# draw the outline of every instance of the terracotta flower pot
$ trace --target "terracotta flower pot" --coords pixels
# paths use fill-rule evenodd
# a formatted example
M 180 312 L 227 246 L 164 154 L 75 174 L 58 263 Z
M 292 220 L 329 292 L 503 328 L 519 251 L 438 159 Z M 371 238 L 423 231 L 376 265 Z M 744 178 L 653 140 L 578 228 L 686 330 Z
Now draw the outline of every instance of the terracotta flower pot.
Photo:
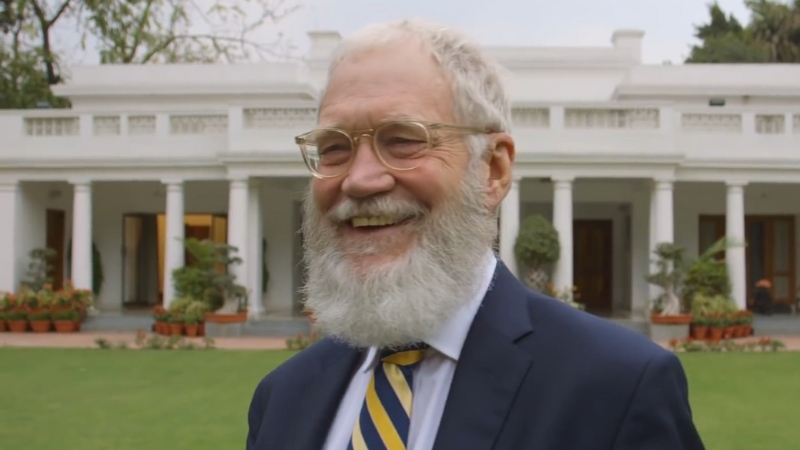
M 7 329 L 6 321 L 4 320 L 0 320 L 0 332 L 4 332 L 7 331 L 8 327 Z
M 687 314 L 669 315 L 663 316 L 659 314 L 651 314 L 651 323 L 656 324 L 674 324 L 687 325 L 691 323 L 692 319 L 691 314 Z
M 710 339 L 713 341 L 720 341 L 722 338 L 724 334 L 725 328 L 719 327 L 711 327 L 709 331 L 710 331 Z
M 199 326 L 196 324 L 187 324 L 184 326 L 186 334 L 189 337 L 194 337 L 198 336 L 198 330 Z
M 22 333 L 27 331 L 28 322 L 24 319 L 19 320 L 13 320 L 7 321 L 8 328 L 12 332 Z
M 77 331 L 77 322 L 73 320 L 54 320 L 53 322 L 57 333 L 72 333 Z
M 706 326 L 694 326 L 692 332 L 693 338 L 699 340 L 705 340 L 708 332 L 708 327 Z
M 183 328 L 183 324 L 179 323 L 170 323 L 169 326 L 169 331 L 170 335 L 175 335 L 179 336 L 182 334 Z
M 51 320 L 32 320 L 30 322 L 31 328 L 34 333 L 47 333 L 51 330 L 52 322 Z

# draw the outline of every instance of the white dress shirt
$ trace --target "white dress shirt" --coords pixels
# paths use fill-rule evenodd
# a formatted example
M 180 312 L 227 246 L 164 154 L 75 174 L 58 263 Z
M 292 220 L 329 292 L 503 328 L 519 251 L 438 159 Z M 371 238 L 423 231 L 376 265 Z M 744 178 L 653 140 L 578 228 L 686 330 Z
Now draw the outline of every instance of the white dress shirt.
M 437 334 L 425 342 L 430 346 L 422 362 L 415 369 L 413 379 L 413 402 L 407 450 L 429 450 L 433 447 L 457 363 L 465 340 L 475 315 L 492 281 L 497 262 L 493 253 L 487 253 L 484 262 L 485 269 L 481 278 L 477 280 L 473 298 L 450 319 Z M 324 450 L 346 450 L 352 435 L 355 422 L 359 416 L 374 367 L 377 363 L 378 349 L 373 347 L 368 350 L 362 363 L 354 375 L 342 399 L 328 435 Z

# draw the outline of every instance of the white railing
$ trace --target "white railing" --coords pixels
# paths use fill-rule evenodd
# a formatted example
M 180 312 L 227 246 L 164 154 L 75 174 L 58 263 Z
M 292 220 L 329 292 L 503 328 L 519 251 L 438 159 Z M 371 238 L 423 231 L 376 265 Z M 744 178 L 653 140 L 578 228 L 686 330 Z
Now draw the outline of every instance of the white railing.
M 216 159 L 221 155 L 254 154 L 267 159 L 284 154 L 299 155 L 294 148 L 293 136 L 312 128 L 316 122 L 316 110 L 312 107 L 231 107 L 226 110 L 155 112 L 81 112 L 69 110 L 32 110 L 0 112 L 0 159 L 66 159 L 117 158 Z M 687 158 L 800 158 L 800 105 L 793 108 L 680 107 L 659 105 L 606 103 L 602 104 L 568 104 L 564 105 L 518 104 L 513 111 L 514 134 L 520 154 L 553 153 L 574 153 L 646 155 L 660 154 L 681 155 Z

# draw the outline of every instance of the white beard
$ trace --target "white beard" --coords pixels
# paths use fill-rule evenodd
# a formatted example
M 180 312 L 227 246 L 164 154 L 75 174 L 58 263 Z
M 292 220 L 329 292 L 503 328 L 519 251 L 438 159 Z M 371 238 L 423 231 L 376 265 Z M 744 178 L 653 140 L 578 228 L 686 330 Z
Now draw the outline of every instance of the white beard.
M 409 343 L 423 341 L 435 333 L 464 305 L 473 300 L 477 283 L 482 277 L 483 263 L 497 233 L 496 217 L 486 208 L 484 181 L 476 164 L 471 164 L 460 190 L 431 211 L 415 203 L 410 203 L 383 196 L 358 202 L 348 198 L 323 217 L 308 190 L 304 203 L 304 257 L 307 273 L 307 282 L 303 289 L 306 305 L 313 313 L 320 331 L 355 347 L 398 347 Z M 352 216 L 355 211 L 368 211 L 370 215 L 379 215 L 383 212 L 407 212 L 421 214 L 414 230 L 417 238 L 410 249 L 390 263 L 363 268 L 358 267 L 351 261 L 361 255 L 383 254 L 382 248 L 391 248 L 392 242 L 369 239 L 343 250 L 335 219 Z

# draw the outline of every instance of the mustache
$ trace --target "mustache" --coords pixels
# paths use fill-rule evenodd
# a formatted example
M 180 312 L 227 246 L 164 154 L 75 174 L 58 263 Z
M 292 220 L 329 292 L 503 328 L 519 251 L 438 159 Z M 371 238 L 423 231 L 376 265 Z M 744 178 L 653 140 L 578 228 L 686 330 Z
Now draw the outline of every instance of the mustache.
M 381 196 L 364 199 L 359 199 L 347 198 L 332 208 L 327 214 L 328 218 L 336 222 L 346 222 L 355 217 L 372 216 L 386 216 L 398 219 L 408 219 L 424 215 L 429 212 L 429 208 L 420 202 L 394 198 L 387 196 Z

